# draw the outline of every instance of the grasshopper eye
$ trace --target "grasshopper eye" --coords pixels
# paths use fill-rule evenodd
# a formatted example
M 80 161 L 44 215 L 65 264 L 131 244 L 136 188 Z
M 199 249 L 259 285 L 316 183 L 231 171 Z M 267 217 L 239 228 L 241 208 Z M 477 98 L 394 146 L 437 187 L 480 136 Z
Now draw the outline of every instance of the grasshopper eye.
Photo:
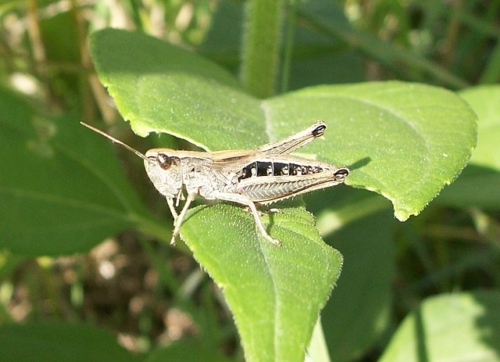
M 172 163 L 171 158 L 165 154 L 161 153 L 160 152 L 157 156 L 157 160 L 160 167 L 165 170 L 169 169 Z

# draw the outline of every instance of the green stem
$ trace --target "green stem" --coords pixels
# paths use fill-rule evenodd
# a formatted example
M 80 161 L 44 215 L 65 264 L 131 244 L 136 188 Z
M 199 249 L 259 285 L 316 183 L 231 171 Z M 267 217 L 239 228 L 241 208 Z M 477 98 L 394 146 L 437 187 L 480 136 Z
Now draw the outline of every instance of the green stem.
M 278 68 L 280 41 L 280 35 L 281 21 L 283 9 L 283 0 L 248 0 L 245 9 L 244 32 L 243 37 L 242 62 L 240 75 L 241 81 L 246 90 L 252 94 L 260 98 L 265 98 L 274 94 L 276 87 L 276 73 Z
M 285 33 L 284 55 L 283 60 L 283 69 L 281 75 L 281 93 L 288 91 L 291 66 L 293 51 L 294 39 L 296 23 L 296 15 L 299 3 L 299 0 L 290 0 L 287 22 Z
M 315 362 L 330 362 L 329 352 L 325 340 L 320 318 L 319 316 L 314 328 L 313 333 L 308 349 L 308 360 Z

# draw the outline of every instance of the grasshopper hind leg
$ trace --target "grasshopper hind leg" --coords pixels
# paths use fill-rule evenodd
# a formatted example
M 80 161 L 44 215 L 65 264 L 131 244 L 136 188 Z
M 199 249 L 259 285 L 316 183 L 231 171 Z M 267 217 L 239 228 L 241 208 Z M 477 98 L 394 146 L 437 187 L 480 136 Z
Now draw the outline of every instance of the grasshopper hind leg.
M 283 244 L 278 240 L 270 236 L 264 227 L 262 223 L 262 221 L 259 215 L 259 212 L 252 201 L 249 200 L 249 204 L 248 205 L 255 220 L 255 222 L 261 233 L 263 237 L 269 241 L 273 244 L 279 247 Z

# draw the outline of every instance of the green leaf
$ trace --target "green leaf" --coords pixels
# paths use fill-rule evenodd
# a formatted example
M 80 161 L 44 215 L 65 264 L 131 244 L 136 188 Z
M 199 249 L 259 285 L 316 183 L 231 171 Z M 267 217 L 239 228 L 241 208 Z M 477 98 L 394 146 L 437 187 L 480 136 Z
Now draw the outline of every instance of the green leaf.
M 380 360 L 381 362 L 444 361 L 498 361 L 500 346 L 500 316 L 498 312 L 500 305 L 500 294 L 497 290 L 490 292 L 461 293 L 445 295 L 429 298 L 413 313 L 407 316 L 398 329 Z
M 137 134 L 145 136 L 150 132 L 167 133 L 183 138 L 203 148 L 219 149 L 241 147 L 247 148 L 258 143 L 267 142 L 263 123 L 259 125 L 262 113 L 257 100 L 243 92 L 236 79 L 213 63 L 195 56 L 191 53 L 140 33 L 128 32 L 110 29 L 92 33 L 90 46 L 91 54 L 101 82 L 107 87 L 123 117 L 131 121 L 132 128 Z
M 427 85 L 386 82 L 339 86 L 318 86 L 291 93 L 265 101 L 265 108 L 272 119 L 293 119 L 298 123 L 305 119 L 323 119 L 332 128 L 325 136 L 325 142 L 315 142 L 308 148 L 322 160 L 349 165 L 353 171 L 345 183 L 380 193 L 393 202 L 396 217 L 402 221 L 420 212 L 431 199 L 435 197 L 444 185 L 451 183 L 465 165 L 475 144 L 475 116 L 466 104 L 453 93 Z M 276 122 L 272 127 L 273 133 L 281 136 L 290 131 L 287 124 Z
M 393 202 L 396 215 L 401 221 L 418 212 L 448 183 L 452 181 L 464 166 L 475 143 L 475 116 L 464 102 L 451 92 L 428 86 L 395 82 L 313 87 L 261 101 L 243 92 L 236 79 L 215 65 L 195 55 L 142 34 L 108 29 L 93 34 L 91 38 L 91 53 L 100 79 L 108 88 L 120 111 L 138 134 L 145 135 L 149 132 L 166 132 L 187 140 L 208 150 L 235 149 L 249 149 L 300 131 L 320 118 L 331 128 L 323 139 L 315 142 L 299 151 L 316 155 L 318 159 L 350 167 L 352 172 L 346 183 L 381 193 Z M 340 256 L 322 244 L 315 230 L 312 217 L 302 208 L 284 208 L 281 213 L 262 217 L 272 235 L 283 242 L 284 248 L 277 248 L 261 238 L 250 215 L 237 206 L 221 205 L 191 210 L 180 232 L 199 261 L 223 289 L 234 314 L 248 360 L 275 358 L 285 360 L 300 360 L 307 345 L 320 308 L 324 303 L 336 279 L 340 265 Z
M 302 361 L 319 311 L 323 306 L 340 272 L 342 258 L 338 252 L 323 243 L 313 225 L 312 216 L 301 208 L 283 208 L 279 213 L 261 217 L 265 221 L 272 220 L 270 228 L 274 236 L 286 242 L 280 249 L 267 241 L 260 240 L 257 232 L 247 233 L 248 229 L 255 230 L 254 221 L 251 214 L 233 206 L 221 204 L 211 207 L 199 207 L 192 210 L 183 227 L 183 236 L 198 262 L 203 266 L 222 289 L 233 314 L 240 333 L 247 361 Z
M 166 132 L 188 140 L 195 144 L 212 150 L 254 147 L 301 130 L 321 118 L 332 128 L 325 136 L 325 142 L 317 141 L 307 147 L 307 152 L 315 153 L 321 160 L 350 165 L 353 170 L 346 184 L 378 192 L 393 202 L 397 219 L 402 220 L 419 213 L 430 200 L 436 196 L 443 186 L 452 182 L 465 165 L 475 144 L 475 116 L 465 102 L 451 92 L 429 86 L 396 82 L 374 83 L 340 86 L 318 86 L 260 101 L 244 93 L 230 75 L 215 65 L 195 55 L 141 34 L 109 29 L 92 34 L 91 51 L 100 79 L 108 88 L 123 116 L 130 120 L 133 129 L 142 136 L 150 132 Z
M 500 172 L 500 120 L 499 116 L 500 112 L 500 86 L 495 85 L 493 86 L 484 86 L 472 88 L 462 92 L 460 94 L 470 105 L 478 116 L 478 139 L 477 146 L 473 153 L 470 162 L 475 165 L 490 168 Z
M 0 360 L 6 362 L 42 362 L 63 361 L 86 362 L 90 361 L 97 362 L 122 361 L 120 362 L 138 361 L 138 359 L 118 344 L 115 337 L 107 331 L 79 323 L 70 324 L 61 322 L 51 321 L 49 322 L 34 322 L 22 325 L 18 324 L 4 325 L 0 326 Z
M 112 146 L 105 140 L 82 127 L 74 118 L 45 118 L 33 110 L 28 103 L 7 91 L 0 89 L 0 153 L 9 157 L 0 157 L 0 215 L 0 246 L 14 252 L 31 255 L 59 255 L 87 251 L 107 237 L 129 227 L 133 227 L 146 212 L 129 184 L 113 152 Z
M 468 166 L 463 173 L 450 187 L 445 189 L 438 199 L 441 203 L 458 207 L 477 207 L 491 209 L 500 209 L 500 192 L 497 191 L 500 184 L 500 145 L 498 141 L 500 137 L 500 90 L 500 86 L 480 86 L 463 91 L 459 94 L 471 105 L 478 117 L 478 139 L 477 146 L 473 153 Z

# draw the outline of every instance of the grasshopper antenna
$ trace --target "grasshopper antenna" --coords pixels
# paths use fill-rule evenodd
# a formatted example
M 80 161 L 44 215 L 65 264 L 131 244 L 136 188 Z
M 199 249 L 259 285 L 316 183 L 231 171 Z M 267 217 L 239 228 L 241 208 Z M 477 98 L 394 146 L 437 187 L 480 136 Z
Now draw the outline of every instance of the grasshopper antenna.
M 146 161 L 150 162 L 150 161 L 145 155 L 128 145 L 116 139 L 102 131 L 98 129 L 83 122 L 80 122 L 82 125 L 99 134 L 107 138 L 113 142 L 114 143 L 118 144 L 128 150 L 132 152 L 138 156 Z

